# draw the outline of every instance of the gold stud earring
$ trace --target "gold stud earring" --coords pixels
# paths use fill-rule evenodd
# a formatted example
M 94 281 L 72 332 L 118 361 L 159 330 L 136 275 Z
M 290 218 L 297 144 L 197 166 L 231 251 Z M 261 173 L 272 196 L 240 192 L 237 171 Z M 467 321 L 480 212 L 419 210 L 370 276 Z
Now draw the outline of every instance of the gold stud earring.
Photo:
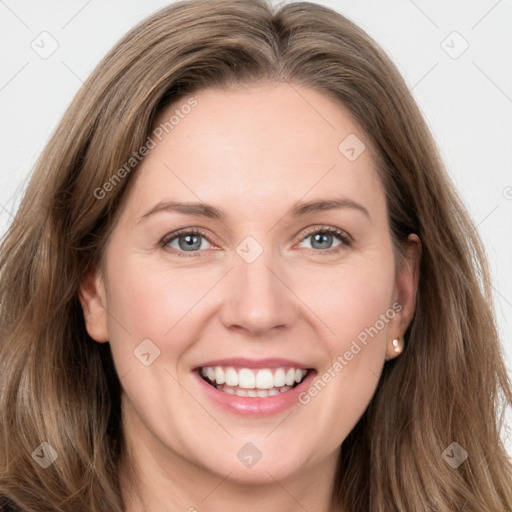
M 403 346 L 400 338 L 394 338 L 392 342 L 394 348 L 394 352 L 397 354 L 400 354 L 403 350 Z

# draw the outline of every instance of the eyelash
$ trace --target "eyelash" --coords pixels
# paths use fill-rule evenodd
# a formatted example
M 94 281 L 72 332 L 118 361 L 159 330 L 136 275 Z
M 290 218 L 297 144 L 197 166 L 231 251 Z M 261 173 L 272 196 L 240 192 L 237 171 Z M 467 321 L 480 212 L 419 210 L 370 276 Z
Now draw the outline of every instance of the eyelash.
M 330 255 L 334 253 L 338 253 L 344 246 L 349 247 L 352 243 L 351 237 L 345 232 L 337 228 L 330 226 L 315 226 L 308 229 L 299 242 L 303 241 L 313 234 L 323 233 L 327 233 L 336 235 L 342 243 L 339 245 L 325 250 L 307 249 L 317 254 L 323 254 Z M 205 238 L 210 243 L 212 243 L 205 232 L 203 230 L 196 228 L 186 228 L 166 235 L 160 242 L 161 247 L 178 256 L 190 257 L 199 256 L 202 251 L 183 251 L 168 247 L 167 245 L 175 239 L 184 235 L 199 235 Z

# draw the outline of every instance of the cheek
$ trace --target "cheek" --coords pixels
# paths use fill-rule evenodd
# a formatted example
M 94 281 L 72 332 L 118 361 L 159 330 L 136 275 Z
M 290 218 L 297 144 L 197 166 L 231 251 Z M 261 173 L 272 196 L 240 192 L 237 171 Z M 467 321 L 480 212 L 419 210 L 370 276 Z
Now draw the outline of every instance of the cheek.
M 222 274 L 221 270 L 197 266 L 193 268 L 174 268 L 161 262 L 150 263 L 135 255 L 130 258 L 118 259 L 116 265 L 112 265 L 109 274 L 112 285 L 109 299 L 110 327 L 115 333 L 122 327 L 121 336 L 126 337 L 128 331 L 135 344 L 146 338 L 152 339 L 155 343 L 165 345 L 172 339 L 173 352 L 180 351 L 181 339 L 184 345 L 188 334 L 182 331 L 190 324 L 190 318 L 200 314 L 207 317 L 208 292 L 215 286 Z M 347 345 L 362 332 L 373 325 L 390 305 L 393 277 L 393 260 L 380 254 L 380 261 L 370 261 L 366 258 L 336 267 L 309 267 L 306 272 L 299 269 L 285 271 L 283 276 L 301 302 L 310 312 L 304 311 L 305 316 L 316 322 L 321 321 L 326 328 L 326 339 L 333 340 L 332 350 L 344 352 Z M 311 311 L 316 315 L 317 320 L 310 316 Z M 289 300 L 298 300 L 290 296 Z
M 321 422 L 335 426 L 334 429 L 347 435 L 365 410 L 376 389 L 384 361 L 388 328 L 396 313 L 391 307 L 394 279 L 394 265 L 392 256 L 383 254 L 380 259 L 360 261 L 327 275 L 318 273 L 308 275 L 298 293 L 303 301 L 312 309 L 329 329 L 325 337 L 320 340 L 329 357 L 324 366 L 319 369 L 317 379 L 301 398 L 303 404 L 311 408 L 311 414 Z M 324 407 L 329 402 L 333 407 Z
M 346 350 L 347 343 L 356 338 L 367 329 L 374 325 L 390 307 L 393 294 L 394 275 L 392 258 L 383 257 L 380 262 L 361 261 L 356 264 L 343 266 L 331 271 L 324 270 L 317 272 L 313 270 L 302 274 L 293 288 L 304 304 L 314 312 L 326 327 L 326 339 L 331 345 L 329 352 Z M 378 322 L 379 331 L 386 331 L 387 323 L 383 326 Z
M 158 338 L 163 338 L 194 306 L 215 282 L 214 276 L 204 274 L 196 270 L 186 270 L 182 271 L 159 264 L 149 264 L 139 258 L 135 257 L 119 263 L 111 273 L 111 283 L 115 283 L 109 298 L 119 316 L 123 318 L 129 330 L 145 336 L 151 334 Z
M 193 329 L 193 323 L 188 322 L 190 316 L 194 314 L 194 308 L 215 282 L 215 276 L 200 276 L 197 272 L 181 273 L 175 270 L 171 271 L 142 262 L 139 258 L 134 257 L 118 261 L 109 271 L 110 291 L 108 299 L 109 307 L 109 329 L 114 357 L 121 373 L 135 366 L 134 352 L 144 340 L 150 339 L 160 352 L 160 363 L 164 361 L 176 366 L 181 355 L 192 342 L 195 332 L 187 332 L 187 328 Z

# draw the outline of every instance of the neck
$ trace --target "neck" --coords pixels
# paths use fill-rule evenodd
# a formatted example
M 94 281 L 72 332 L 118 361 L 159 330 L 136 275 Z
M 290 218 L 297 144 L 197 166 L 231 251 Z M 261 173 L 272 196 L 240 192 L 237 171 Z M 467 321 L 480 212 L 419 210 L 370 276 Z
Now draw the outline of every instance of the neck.
M 221 510 L 225 512 L 259 512 L 263 510 L 278 510 L 282 512 L 296 512 L 301 509 L 310 512 L 343 512 L 340 506 L 332 504 L 332 487 L 336 470 L 337 452 L 315 466 L 301 468 L 278 480 L 269 473 L 267 479 L 253 483 L 236 480 L 231 473 L 224 475 L 216 473 L 185 458 L 179 454 L 161 445 L 155 447 L 156 441 L 145 435 L 137 435 L 136 444 L 125 431 L 123 453 L 119 466 L 122 494 L 125 505 L 124 512 L 197 512 Z

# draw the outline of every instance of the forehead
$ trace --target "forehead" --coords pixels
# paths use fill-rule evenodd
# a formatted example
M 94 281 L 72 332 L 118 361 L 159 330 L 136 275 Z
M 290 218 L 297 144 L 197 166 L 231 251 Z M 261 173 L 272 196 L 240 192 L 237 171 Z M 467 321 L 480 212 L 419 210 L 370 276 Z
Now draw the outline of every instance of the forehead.
M 259 207 L 291 204 L 300 199 L 309 200 L 319 196 L 343 195 L 359 202 L 382 203 L 384 196 L 368 137 L 351 117 L 347 109 L 327 95 L 306 87 L 284 83 L 267 83 L 257 85 L 203 90 L 177 100 L 160 112 L 154 124 L 152 135 L 155 145 L 136 170 L 135 183 L 132 192 L 137 206 L 142 207 L 159 198 L 207 202 L 255 212 Z

